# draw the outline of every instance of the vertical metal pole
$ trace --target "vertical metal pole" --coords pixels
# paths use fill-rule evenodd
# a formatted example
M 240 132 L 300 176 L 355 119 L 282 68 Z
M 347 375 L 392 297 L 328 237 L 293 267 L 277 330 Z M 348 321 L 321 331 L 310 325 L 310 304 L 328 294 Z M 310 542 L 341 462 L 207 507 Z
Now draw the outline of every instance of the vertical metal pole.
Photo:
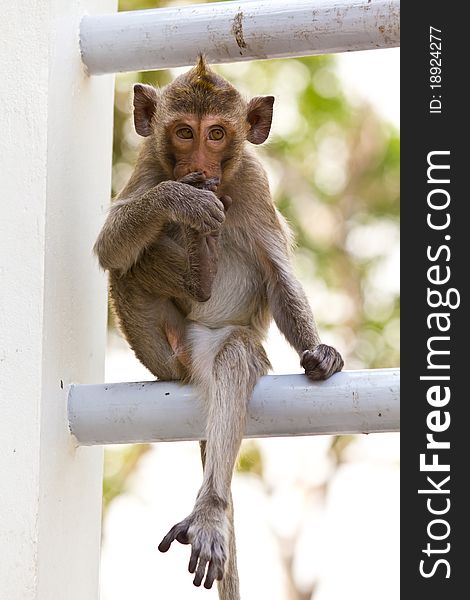
M 110 194 L 113 76 L 91 80 L 85 73 L 80 58 L 78 39 L 79 23 L 84 13 L 115 11 L 116 0 L 51 0 L 47 2 L 24 0 L 19 3 L 2 2 L 2 20 L 5 25 L 0 41 L 2 72 L 0 79 L 0 153 L 2 162 L 0 180 L 0 471 L 2 479 L 0 498 L 0 595 L 9 600 L 97 600 L 101 509 L 102 448 L 76 448 L 67 426 L 66 392 L 69 381 L 92 382 L 103 380 L 106 312 L 105 279 L 95 265 L 90 251 Z

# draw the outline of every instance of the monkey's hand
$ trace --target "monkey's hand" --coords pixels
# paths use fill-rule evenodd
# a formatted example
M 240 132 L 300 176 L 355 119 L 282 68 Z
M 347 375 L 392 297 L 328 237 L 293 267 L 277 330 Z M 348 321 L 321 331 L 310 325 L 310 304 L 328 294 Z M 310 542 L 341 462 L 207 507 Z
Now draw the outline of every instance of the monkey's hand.
M 208 190 L 216 193 L 221 180 L 216 177 L 209 178 L 207 179 L 203 173 L 199 171 L 190 173 L 177 180 L 180 182 L 203 190 Z M 219 196 L 219 198 L 223 204 L 225 212 L 228 211 L 232 203 L 232 197 L 225 195 Z
M 184 183 L 173 181 L 166 181 L 157 185 L 155 189 L 169 201 L 164 204 L 170 220 L 191 227 L 203 235 L 208 235 L 214 233 L 218 233 L 225 219 L 224 203 L 211 191 L 199 189 Z
M 209 509 L 200 509 L 196 509 L 185 519 L 171 528 L 158 547 L 161 552 L 167 552 L 175 539 L 183 544 L 191 544 L 191 554 L 188 569 L 190 573 L 195 573 L 193 584 L 199 588 L 205 576 L 204 587 L 209 590 L 212 586 L 215 579 L 219 580 L 223 578 L 227 554 L 228 521 L 225 511 L 222 507 Z
M 342 357 L 336 349 L 330 346 L 324 344 L 320 344 L 312 350 L 307 350 L 303 352 L 301 359 L 301 365 L 305 370 L 306 375 L 313 381 L 328 379 L 333 374 L 342 370 L 344 363 Z
M 177 181 L 200 189 L 216 192 L 218 186 L 220 182 L 219 178 L 215 177 L 207 179 L 202 171 L 195 171 L 197 172 L 192 172 L 178 179 Z

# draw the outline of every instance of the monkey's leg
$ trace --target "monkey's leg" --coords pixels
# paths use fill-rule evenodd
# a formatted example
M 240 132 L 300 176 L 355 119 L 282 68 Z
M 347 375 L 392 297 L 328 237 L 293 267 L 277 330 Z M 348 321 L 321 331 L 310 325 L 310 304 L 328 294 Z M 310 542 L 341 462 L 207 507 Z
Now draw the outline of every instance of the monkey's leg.
M 184 379 L 187 375 L 184 357 L 185 353 L 184 340 L 186 324 L 183 316 L 170 299 L 143 293 L 122 279 L 111 277 L 111 293 L 114 309 L 118 318 L 121 330 L 136 356 L 155 377 L 162 380 L 177 380 Z
M 190 543 L 192 548 L 188 571 L 195 573 L 194 584 L 198 587 L 204 580 L 204 586 L 210 589 L 215 579 L 227 578 L 226 586 L 221 586 L 221 599 L 226 600 L 238 600 L 238 585 L 233 585 L 233 574 L 224 570 L 229 555 L 230 537 L 230 521 L 229 517 L 230 485 L 234 466 L 245 428 L 247 403 L 258 377 L 266 373 L 270 365 L 263 349 L 248 327 L 227 327 L 214 330 L 195 324 L 189 334 L 192 358 L 191 375 L 201 396 L 206 401 L 207 415 L 207 430 L 206 460 L 203 482 L 198 494 L 193 511 L 186 519 L 174 526 L 161 542 L 159 549 L 165 553 L 175 539 L 183 543 Z

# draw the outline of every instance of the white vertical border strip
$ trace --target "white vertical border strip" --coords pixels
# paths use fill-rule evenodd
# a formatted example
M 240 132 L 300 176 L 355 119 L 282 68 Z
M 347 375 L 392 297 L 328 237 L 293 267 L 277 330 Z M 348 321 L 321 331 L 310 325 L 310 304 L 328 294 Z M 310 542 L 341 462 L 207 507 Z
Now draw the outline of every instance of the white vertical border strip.
M 2 4 L 3 32 L 0 41 L 2 72 L 0 79 L 0 154 L 2 158 L 0 218 L 0 466 L 2 489 L 0 496 L 0 595 L 11 600 L 98 600 L 102 481 L 102 448 L 76 448 L 67 424 L 66 393 L 69 381 L 94 382 L 103 380 L 106 327 L 106 281 L 92 257 L 91 249 L 109 199 L 111 170 L 113 76 L 96 79 L 88 78 L 81 62 L 78 41 L 80 21 L 84 13 L 111 12 L 116 9 L 116 0 L 50 0 L 46 2 L 27 0 Z

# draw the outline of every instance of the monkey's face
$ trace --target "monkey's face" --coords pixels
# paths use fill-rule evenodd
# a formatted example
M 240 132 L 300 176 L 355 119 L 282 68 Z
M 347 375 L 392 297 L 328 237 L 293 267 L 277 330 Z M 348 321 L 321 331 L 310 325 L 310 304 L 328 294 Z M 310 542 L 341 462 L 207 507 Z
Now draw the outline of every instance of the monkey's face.
M 214 115 L 205 115 L 201 117 L 190 114 L 180 116 L 168 126 L 166 137 L 169 143 L 173 165 L 173 176 L 177 180 L 192 172 L 202 172 L 207 179 L 214 178 L 222 182 L 224 164 L 234 155 L 234 147 L 238 145 L 236 129 L 232 123 L 220 116 Z
M 224 103 L 224 111 L 209 113 L 204 112 L 176 114 L 173 107 L 174 119 L 167 124 L 163 138 L 166 142 L 166 155 L 173 167 L 173 176 L 177 180 L 192 172 L 202 172 L 207 179 L 214 178 L 219 179 L 219 186 L 232 175 L 241 159 L 243 146 L 247 140 L 256 145 L 263 143 L 269 135 L 272 119 L 274 96 L 254 97 L 247 105 L 240 97 L 234 101 Z M 217 91 L 212 102 L 216 106 Z
M 192 172 L 202 172 L 208 180 L 215 178 L 221 183 L 230 179 L 237 170 L 242 159 L 243 147 L 246 141 L 256 144 L 262 144 L 269 135 L 272 119 L 274 96 L 255 97 L 247 103 L 232 85 L 209 68 L 201 56 L 195 68 L 177 78 L 162 90 L 141 84 L 134 85 L 134 122 L 137 133 L 145 137 L 151 136 L 150 145 L 155 150 L 155 155 L 170 177 L 177 180 Z

